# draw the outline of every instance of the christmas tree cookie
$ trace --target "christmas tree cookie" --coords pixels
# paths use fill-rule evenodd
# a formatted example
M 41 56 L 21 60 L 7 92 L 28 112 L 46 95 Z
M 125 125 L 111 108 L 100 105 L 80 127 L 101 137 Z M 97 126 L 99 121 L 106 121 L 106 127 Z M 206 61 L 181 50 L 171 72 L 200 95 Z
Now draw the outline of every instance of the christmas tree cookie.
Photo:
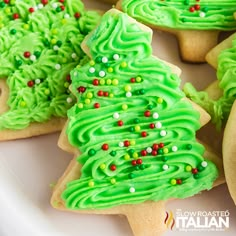
M 26 1 L 0 1 L 0 112 L 0 140 L 13 139 L 27 137 L 52 132 L 62 128 L 68 110 L 74 103 L 75 99 L 68 89 L 71 82 L 70 75 L 70 71 L 76 66 L 86 62 L 88 58 L 81 49 L 80 45 L 85 36 L 93 29 L 100 19 L 100 15 L 94 11 L 85 11 L 83 3 L 79 0 L 61 1 L 51 0 L 53 1 L 43 0 L 40 1 L 32 0 Z
M 223 141 L 222 150 L 223 154 L 224 170 L 227 184 L 232 197 L 236 204 L 236 189 L 235 178 L 236 178 L 235 171 L 236 164 L 235 153 L 235 139 L 236 135 L 235 131 L 236 109 L 236 104 L 235 100 L 236 92 L 236 76 L 235 72 L 236 68 L 236 34 L 234 34 L 222 42 L 213 49 L 207 54 L 207 60 L 217 71 L 217 80 L 208 86 L 208 88 L 204 91 L 196 91 L 192 84 L 185 84 L 185 93 L 193 100 L 209 112 L 216 127 L 223 132 Z
M 217 0 L 213 1 L 207 0 L 149 0 L 138 1 L 134 0 L 120 0 L 117 4 L 117 8 L 125 12 L 136 19 L 154 28 L 166 31 L 175 34 L 178 40 L 182 59 L 186 61 L 195 62 L 205 62 L 205 56 L 210 49 L 217 45 L 219 32 L 222 31 L 231 31 L 236 29 L 236 22 L 234 19 L 233 15 L 236 10 L 236 5 L 234 0 Z
M 165 229 L 164 219 L 165 215 L 164 206 L 168 199 L 189 197 L 203 190 L 211 188 L 218 175 L 217 167 L 222 170 L 221 164 L 213 154 L 207 153 L 217 166 L 207 158 L 203 157 L 205 147 L 196 141 L 195 132 L 202 125 L 209 121 L 208 115 L 201 110 L 201 125 L 199 121 L 200 114 L 189 101 L 184 99 L 184 94 L 179 87 L 180 79 L 171 69 L 175 71 L 176 67 L 170 66 L 152 55 L 151 41 L 153 32 L 124 13 L 113 9 L 104 15 L 98 27 L 86 37 L 82 45 L 84 50 L 91 59 L 87 64 L 71 71 L 72 83 L 71 91 L 77 97 L 77 102 L 68 112 L 68 122 L 63 131 L 59 143 L 64 150 L 73 153 L 75 157 L 55 187 L 51 201 L 53 206 L 58 209 L 101 214 L 123 214 L 127 216 L 135 235 L 157 235 Z

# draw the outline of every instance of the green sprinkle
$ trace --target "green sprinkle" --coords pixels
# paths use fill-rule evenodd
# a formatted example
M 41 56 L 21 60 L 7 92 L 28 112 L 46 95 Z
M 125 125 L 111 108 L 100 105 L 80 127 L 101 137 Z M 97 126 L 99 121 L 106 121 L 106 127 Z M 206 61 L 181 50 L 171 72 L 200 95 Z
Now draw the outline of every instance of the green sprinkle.
M 95 149 L 90 149 L 88 152 L 89 157 L 90 156 L 94 156 L 96 153 Z

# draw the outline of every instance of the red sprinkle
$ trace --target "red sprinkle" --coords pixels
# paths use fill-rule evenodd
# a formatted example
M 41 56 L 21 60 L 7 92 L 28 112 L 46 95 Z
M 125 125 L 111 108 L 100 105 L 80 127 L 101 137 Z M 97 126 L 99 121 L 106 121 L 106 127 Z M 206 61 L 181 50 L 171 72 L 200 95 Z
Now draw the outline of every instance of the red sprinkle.
M 137 161 L 136 160 L 132 160 L 131 163 L 134 167 L 135 166 L 137 165 Z
M 77 11 L 74 15 L 75 18 L 77 19 L 81 17 L 81 14 L 78 12 Z
M 159 149 L 159 145 L 157 144 L 153 144 L 152 146 L 153 150 L 158 150 Z
M 126 147 L 130 146 L 130 141 L 126 140 L 124 142 L 124 146 Z
M 161 148 L 165 147 L 164 146 L 164 143 L 160 143 L 159 146 Z
M 109 145 L 105 143 L 105 144 L 102 145 L 102 149 L 106 151 L 107 150 L 109 149 Z
M 147 137 L 147 132 L 143 131 L 142 133 L 141 131 L 141 136 L 143 137 Z
M 120 120 L 117 122 L 118 126 L 123 126 L 123 122 L 124 121 Z
M 111 172 L 112 171 L 115 171 L 116 169 L 116 165 L 112 164 L 110 167 Z
M 31 80 L 30 81 L 29 80 L 27 84 L 28 86 L 29 87 L 33 87 L 34 86 L 34 82 L 35 81 Z
M 147 111 L 144 112 L 144 116 L 149 117 L 151 116 L 151 112 L 147 110 Z
M 147 151 L 145 150 L 141 150 L 141 154 L 142 156 L 146 156 L 147 155 Z
M 189 8 L 190 13 L 191 12 L 194 12 L 195 10 L 195 6 L 194 8 L 193 6 Z
M 63 5 L 59 7 L 62 9 L 60 10 L 64 11 L 65 10 L 65 6 Z
M 64 0 L 59 0 L 59 2 L 64 3 Z
M 193 174 L 197 174 L 198 173 L 198 169 L 197 168 L 193 168 L 192 171 Z
M 79 86 L 81 87 L 77 88 L 78 92 L 83 93 L 87 90 L 86 89 L 84 86 Z
M 104 92 L 100 90 L 101 91 L 98 91 L 97 95 L 99 96 L 103 96 L 104 94 Z
M 4 0 L 4 3 L 9 4 L 10 2 L 10 0 Z
M 48 4 L 48 0 L 41 0 L 41 3 L 44 5 Z
M 29 58 L 31 55 L 32 54 L 28 51 L 26 51 L 25 53 L 24 51 L 24 56 L 25 58 Z
M 157 151 L 156 150 L 152 150 L 152 155 L 155 156 L 157 155 Z
M 148 126 L 152 129 L 156 128 L 155 127 L 155 124 L 153 123 L 152 123 Z
M 13 19 L 15 19 L 15 20 L 20 18 L 19 14 L 18 13 L 14 13 L 13 15 Z
M 94 108 L 100 108 L 100 104 L 99 103 L 95 103 L 94 106 Z
M 131 78 L 130 81 L 131 83 L 135 83 L 136 81 L 136 79 L 135 78 Z
M 194 7 L 194 9 L 198 11 L 199 9 L 200 11 L 200 5 L 199 4 L 195 4 Z
M 107 92 L 105 92 L 102 94 L 106 97 L 110 96 L 109 95 L 109 93 Z
M 182 185 L 182 180 L 181 179 L 177 179 L 176 182 L 176 183 L 180 185 L 181 183 Z
M 34 12 L 34 8 L 32 7 L 30 7 L 29 10 L 30 13 L 33 13 Z
M 142 163 L 142 159 L 137 159 L 136 163 L 139 165 L 143 164 Z
M 71 82 L 71 77 L 69 73 L 66 77 L 66 80 L 69 82 Z
M 99 80 L 98 79 L 94 79 L 93 81 L 93 85 L 97 86 L 98 84 L 99 86 Z

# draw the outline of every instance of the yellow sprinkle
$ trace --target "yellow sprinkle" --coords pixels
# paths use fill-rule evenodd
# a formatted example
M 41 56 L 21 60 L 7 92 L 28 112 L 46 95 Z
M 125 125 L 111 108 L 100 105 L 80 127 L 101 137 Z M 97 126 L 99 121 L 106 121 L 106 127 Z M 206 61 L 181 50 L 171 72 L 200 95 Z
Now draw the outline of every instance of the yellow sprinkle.
M 2 23 L 0 23 L 0 28 L 3 28 L 4 26 L 4 24 Z
M 20 104 L 21 107 L 25 107 L 26 106 L 26 102 L 25 101 L 21 101 Z
M 15 0 L 11 0 L 10 3 L 12 5 L 16 4 L 15 3 Z
M 89 99 L 85 99 L 85 104 L 90 104 L 91 102 L 91 100 Z
M 81 68 L 81 65 L 77 65 L 76 68 Z
M 127 104 L 123 104 L 122 107 L 123 110 L 127 110 L 128 109 L 128 105 Z
M 27 30 L 29 29 L 29 25 L 28 24 L 24 24 L 23 27 L 26 31 Z
M 161 104 L 162 102 L 163 104 L 163 99 L 162 98 L 158 98 L 157 102 Z
M 132 89 L 130 85 L 126 85 L 125 88 L 126 93 L 127 92 L 131 91 L 131 89 Z
M 129 154 L 125 154 L 124 158 L 125 160 L 129 160 L 130 159 L 130 155 Z
M 113 92 L 112 94 L 111 92 L 109 95 L 110 98 L 113 98 L 114 96 Z
M 138 159 L 139 156 L 137 152 L 134 152 L 132 155 L 134 159 Z
M 95 65 L 95 61 L 93 60 L 92 60 L 89 62 L 90 66 L 94 66 Z
M 115 184 L 116 183 L 116 179 L 114 178 L 113 178 L 110 180 L 111 184 Z
M 136 82 L 141 82 L 142 80 L 143 79 L 139 76 L 137 77 L 136 78 Z
M 83 108 L 83 104 L 81 103 L 79 103 L 78 106 L 79 108 Z
M 112 82 L 113 85 L 115 86 L 119 84 L 119 83 L 118 79 L 113 79 Z
M 52 44 L 56 44 L 57 42 L 57 40 L 56 39 L 52 39 L 51 42 Z
M 88 92 L 86 96 L 86 97 L 91 99 L 93 97 L 93 93 L 92 92 Z
M 123 68 L 127 67 L 127 63 L 126 62 L 122 62 L 121 65 L 122 69 Z
M 107 79 L 106 82 L 107 85 L 111 85 L 112 82 L 111 79 Z
M 67 20 L 66 19 L 62 19 L 61 22 L 62 24 L 66 24 L 67 22 Z
M 166 155 L 169 151 L 168 148 L 164 148 L 163 151 Z
M 50 94 L 50 90 L 49 89 L 45 89 L 44 91 L 45 95 L 49 95 Z
M 51 30 L 52 34 L 57 34 L 58 32 L 58 30 L 57 29 L 53 29 Z
M 100 84 L 103 85 L 105 84 L 105 80 L 104 79 L 100 79 Z
M 192 167 L 189 165 L 188 166 L 187 165 L 185 169 L 187 172 L 191 172 L 192 171 Z
M 106 70 L 110 73 L 114 72 L 113 71 L 113 68 L 110 67 Z
M 70 84 L 68 83 L 70 82 L 65 82 L 64 85 L 65 88 L 68 88 Z
M 94 181 L 89 181 L 88 186 L 90 187 L 94 187 Z
M 10 12 L 11 14 L 11 9 L 8 7 L 5 8 L 5 13 L 9 14 Z
M 104 163 L 100 165 L 100 169 L 104 170 L 106 168 L 106 164 Z
M 130 143 L 131 146 L 134 146 L 136 144 L 135 140 L 131 140 Z
M 138 125 L 135 126 L 135 131 L 138 132 L 141 130 L 140 126 Z
M 171 185 L 176 185 L 176 183 L 177 183 L 175 179 L 172 179 L 171 181 Z

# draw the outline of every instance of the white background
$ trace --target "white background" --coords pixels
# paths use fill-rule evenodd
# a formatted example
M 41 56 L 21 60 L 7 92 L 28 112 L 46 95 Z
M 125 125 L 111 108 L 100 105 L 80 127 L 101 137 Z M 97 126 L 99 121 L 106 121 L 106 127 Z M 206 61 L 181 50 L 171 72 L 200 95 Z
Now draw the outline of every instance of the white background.
M 76 236 L 80 235 L 87 236 L 101 235 L 106 236 L 131 236 L 132 233 L 125 217 L 119 216 L 90 215 L 65 212 L 58 211 L 52 208 L 49 203 L 51 195 L 50 183 L 55 183 L 62 174 L 72 157 L 72 156 L 60 150 L 57 146 L 57 142 L 59 133 L 48 135 L 22 140 L 3 142 L 0 143 L 0 236 L 66 236 Z M 208 192 L 203 193 L 187 199 L 170 201 L 167 205 L 167 211 L 172 211 L 174 214 L 178 208 L 184 211 L 222 211 L 229 210 L 230 214 L 230 226 L 228 230 L 223 232 L 195 232 L 190 234 L 204 236 L 213 235 L 218 235 L 233 236 L 236 232 L 236 208 L 229 195 L 226 185 L 222 185 Z M 192 81 L 197 88 L 203 88 L 209 83 L 215 79 L 215 72 L 208 64 L 194 65 L 182 63 L 179 58 L 177 42 L 174 36 L 164 33 L 155 31 L 153 38 L 153 53 L 163 59 L 177 65 L 182 69 L 182 73 L 181 77 L 183 81 Z M 90 0 L 86 0 L 86 5 L 90 8 L 97 8 L 105 10 L 110 8 L 109 4 L 105 4 Z M 184 235 L 191 235 L 188 233 L 179 232 L 175 230 L 171 231 L 169 230 L 163 235 L 167 236 Z M 216 133 L 211 133 L 216 143 L 220 140 L 220 134 Z M 204 131 L 200 134 L 204 136 Z

